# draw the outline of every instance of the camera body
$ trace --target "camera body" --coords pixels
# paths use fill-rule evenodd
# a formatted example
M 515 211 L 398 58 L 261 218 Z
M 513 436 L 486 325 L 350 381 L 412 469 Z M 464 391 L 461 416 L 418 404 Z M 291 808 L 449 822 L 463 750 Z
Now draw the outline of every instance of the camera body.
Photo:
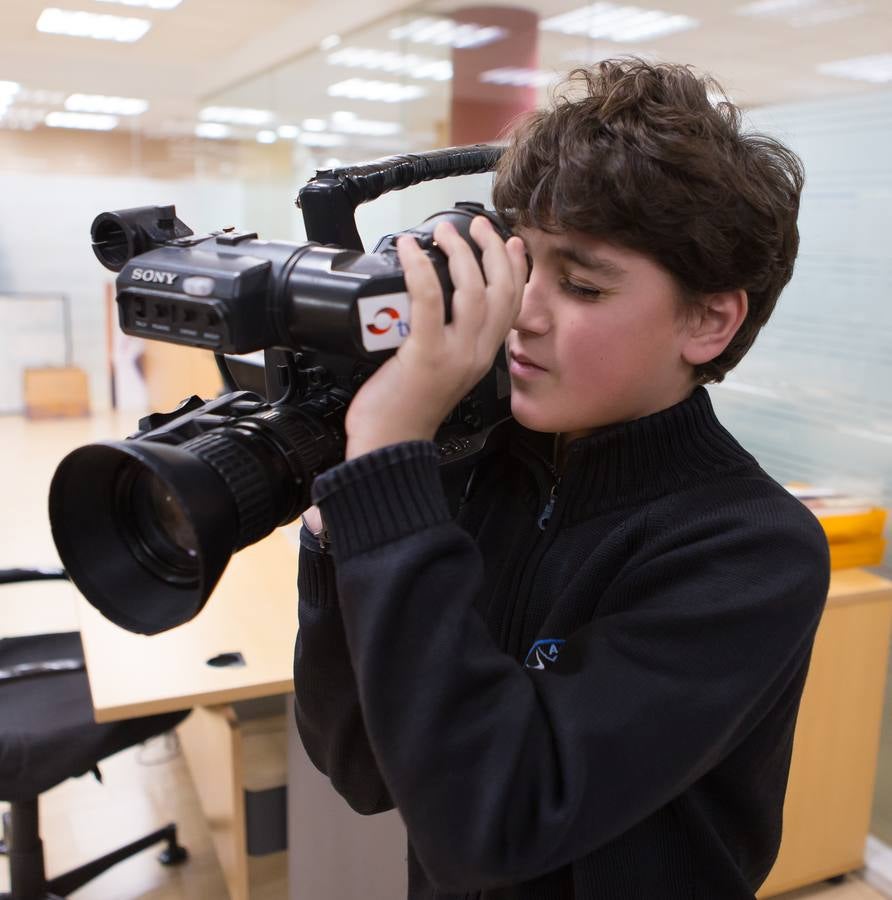
M 409 336 L 409 300 L 395 247 L 398 234 L 409 233 L 432 258 L 444 292 L 448 320 L 452 293 L 445 258 L 436 249 L 432 233 L 438 222 L 448 220 L 469 240 L 470 221 L 477 215 L 486 215 L 507 240 L 509 233 L 498 217 L 478 203 L 466 202 L 432 216 L 410 231 L 383 236 L 371 253 L 308 242 L 303 244 L 259 240 L 256 233 L 227 230 L 197 237 L 176 217 L 174 207 L 147 207 L 100 214 L 93 223 L 94 252 L 105 266 L 117 270 L 116 291 L 119 325 L 126 334 L 209 350 L 220 355 L 279 350 L 269 356 L 265 395 L 275 401 L 283 387 L 289 389 L 288 402 L 294 403 L 314 392 L 329 392 L 346 403 L 370 374 Z M 503 359 L 451 413 L 438 436 L 444 458 L 457 459 L 479 450 L 481 432 L 507 416 L 508 379 Z M 164 430 L 154 434 L 159 418 L 149 416 L 137 437 L 174 442 L 178 433 L 193 434 L 201 426 L 192 410 L 178 432 L 164 416 Z
M 201 610 L 232 554 L 294 519 L 309 506 L 313 478 L 345 457 L 344 416 L 357 389 L 407 338 L 411 329 L 409 298 L 394 244 L 400 233 L 412 234 L 431 260 L 442 287 L 448 322 L 452 291 L 447 262 L 432 236 L 438 221 L 449 220 L 481 259 L 468 231 L 475 215 L 486 215 L 506 241 L 511 232 L 496 214 L 475 203 L 459 203 L 404 232 L 383 236 L 371 253 L 364 253 L 352 216 L 357 203 L 423 180 L 492 169 L 501 151 L 487 145 L 384 160 L 377 164 L 319 173 L 298 195 L 310 241 L 298 243 L 259 240 L 256 233 L 229 229 L 198 236 L 176 217 L 174 206 L 143 207 L 99 214 L 92 224 L 93 251 L 115 273 L 120 328 L 127 334 L 213 351 L 230 392 L 210 400 L 192 396 L 172 412 L 150 414 L 126 441 L 93 444 L 76 449 L 59 464 L 50 489 L 50 516 L 55 542 L 68 573 L 90 602 L 111 620 L 132 631 L 155 634 L 189 620 Z M 454 510 L 469 469 L 486 449 L 495 427 L 510 417 L 510 384 L 503 352 L 488 373 L 448 416 L 435 436 L 443 459 L 443 481 Z M 266 380 L 263 392 L 241 390 L 225 358 L 263 350 Z

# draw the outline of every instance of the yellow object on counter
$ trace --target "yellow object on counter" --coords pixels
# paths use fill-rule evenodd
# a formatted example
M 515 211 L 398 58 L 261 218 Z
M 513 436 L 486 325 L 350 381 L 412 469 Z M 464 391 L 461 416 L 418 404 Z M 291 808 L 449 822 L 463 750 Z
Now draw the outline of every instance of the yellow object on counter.
M 884 556 L 886 543 L 882 536 L 857 540 L 829 542 L 831 569 L 833 570 L 856 567 L 873 566 L 881 564 Z
M 854 496 L 827 488 L 821 488 L 802 483 L 787 484 L 788 489 L 812 511 L 823 527 L 829 544 L 832 569 L 879 565 L 883 560 L 886 544 L 883 537 L 887 514 L 887 509 L 872 504 L 868 498 Z
M 884 508 L 874 507 L 863 510 L 853 510 L 846 512 L 841 511 L 812 509 L 821 523 L 829 542 L 852 541 L 862 542 L 866 539 L 880 537 L 883 533 L 887 512 Z

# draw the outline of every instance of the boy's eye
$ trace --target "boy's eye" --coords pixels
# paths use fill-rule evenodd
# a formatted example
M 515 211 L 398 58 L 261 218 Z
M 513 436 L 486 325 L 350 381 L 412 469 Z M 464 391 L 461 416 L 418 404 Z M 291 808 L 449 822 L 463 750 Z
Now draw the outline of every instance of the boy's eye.
M 592 300 L 601 298 L 603 292 L 600 289 L 589 286 L 577 284 L 567 279 L 561 279 L 561 286 L 563 290 L 572 295 Z

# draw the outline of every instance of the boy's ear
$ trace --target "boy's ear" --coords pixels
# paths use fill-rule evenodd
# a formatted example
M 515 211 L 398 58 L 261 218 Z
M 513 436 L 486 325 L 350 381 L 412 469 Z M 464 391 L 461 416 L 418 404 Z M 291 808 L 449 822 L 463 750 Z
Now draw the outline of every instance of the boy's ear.
M 746 290 L 739 289 L 730 291 L 713 293 L 702 298 L 698 307 L 689 313 L 689 319 L 685 329 L 686 337 L 682 349 L 682 356 L 685 362 L 694 366 L 709 362 L 723 352 L 734 336 L 745 319 L 748 309 L 748 299 Z

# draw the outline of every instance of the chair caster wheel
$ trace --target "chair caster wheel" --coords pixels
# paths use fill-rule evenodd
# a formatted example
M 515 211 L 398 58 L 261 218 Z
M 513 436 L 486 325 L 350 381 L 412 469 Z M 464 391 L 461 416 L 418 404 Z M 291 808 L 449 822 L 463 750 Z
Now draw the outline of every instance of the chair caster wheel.
M 166 866 L 172 866 L 181 864 L 187 860 L 189 855 L 187 849 L 181 845 L 171 843 L 165 850 L 160 853 L 158 858 L 161 863 Z

